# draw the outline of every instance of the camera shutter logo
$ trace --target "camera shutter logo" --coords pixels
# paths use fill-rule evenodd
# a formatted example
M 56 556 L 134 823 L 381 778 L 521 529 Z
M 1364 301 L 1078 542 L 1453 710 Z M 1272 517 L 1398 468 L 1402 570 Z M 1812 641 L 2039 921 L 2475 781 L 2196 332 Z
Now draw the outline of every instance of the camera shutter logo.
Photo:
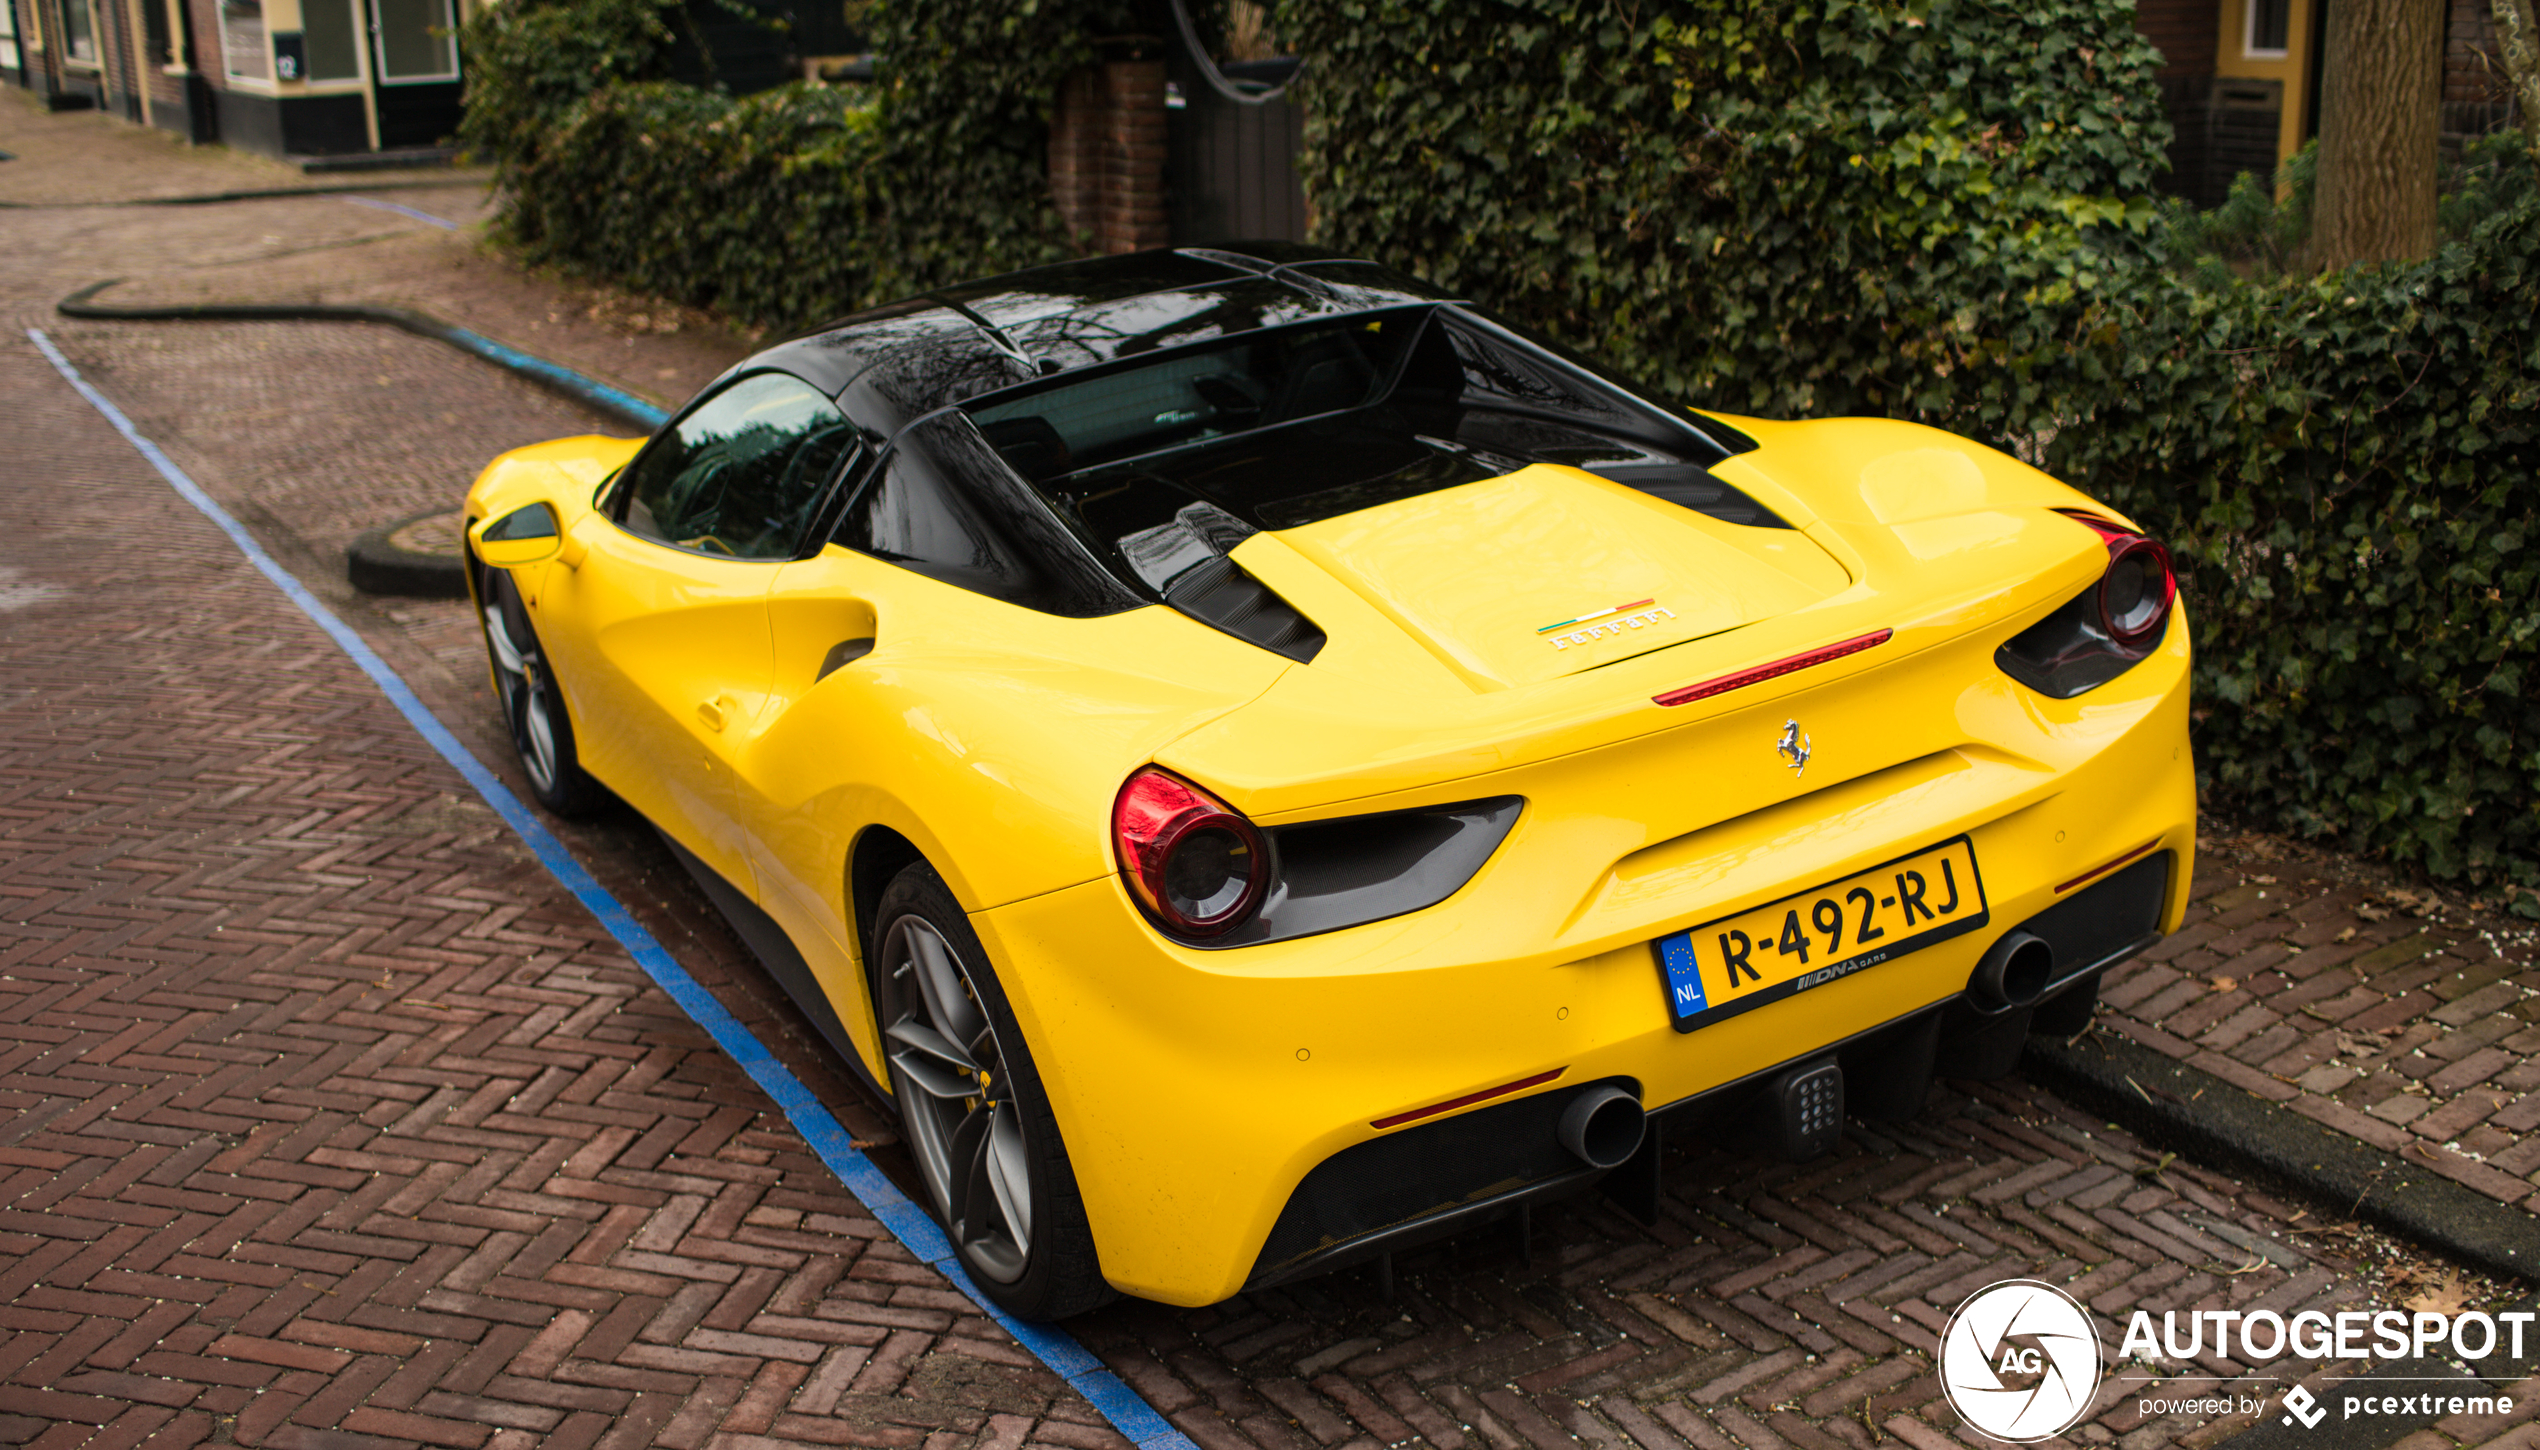
M 2087 1413 L 2094 1401 L 2102 1370 L 2099 1340 L 2087 1311 L 2063 1291 L 2035 1280 L 2008 1280 L 1981 1289 L 1960 1305 L 1943 1331 L 1938 1368 L 1948 1400 L 1970 1427 L 1995 1440 L 2027 1444 L 2061 1434 Z

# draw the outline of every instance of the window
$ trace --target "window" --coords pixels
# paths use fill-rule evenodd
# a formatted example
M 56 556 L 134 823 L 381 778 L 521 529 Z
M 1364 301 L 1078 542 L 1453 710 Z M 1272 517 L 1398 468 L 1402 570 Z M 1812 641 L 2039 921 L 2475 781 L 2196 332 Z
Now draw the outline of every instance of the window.
M 302 11 L 305 53 L 305 79 L 312 81 L 353 81 L 361 79 L 360 41 L 354 0 L 305 0 Z
M 796 377 L 764 372 L 740 379 L 688 414 L 644 450 L 619 486 L 616 502 L 622 523 L 629 531 L 684 549 L 745 559 L 790 558 L 835 469 L 855 443 L 852 428 L 826 397 Z
M 261 80 L 270 78 L 271 65 L 267 44 L 267 35 L 261 0 L 223 0 L 220 9 L 220 28 L 226 74 L 232 77 Z
M 175 59 L 170 38 L 168 6 L 164 3 L 149 3 L 145 0 L 138 7 L 142 18 L 144 53 L 151 64 L 164 66 L 173 63 Z
M 1028 477 L 1047 478 L 1106 462 L 1233 435 L 1362 405 L 1389 375 L 1403 343 L 1419 329 L 1419 313 L 1406 312 L 1244 334 L 1230 341 L 1168 350 L 987 403 L 971 413 L 982 434 Z
M 2244 0 L 2246 7 L 2246 33 L 2244 51 L 2248 58 L 2282 58 L 2288 54 L 2292 0 Z
M 380 79 L 385 82 L 441 81 L 457 79 L 458 67 L 450 0 L 377 0 L 377 59 Z
M 949 410 L 913 424 L 903 432 L 878 474 L 859 487 L 831 541 L 935 579 L 1003 601 L 1066 617 L 1095 617 L 1147 603 L 1117 580 L 1056 517 L 966 416 Z
M 98 62 L 94 0 L 62 0 L 66 59 L 92 66 Z
M 917 449 L 903 446 L 893 451 L 878 477 L 852 504 L 835 537 L 835 542 L 960 587 L 1012 601 L 1031 595 L 1039 582 L 1034 571 L 1000 530 Z
M 22 61 L 18 48 L 14 4 L 0 0 L 0 68 L 16 70 L 22 68 Z

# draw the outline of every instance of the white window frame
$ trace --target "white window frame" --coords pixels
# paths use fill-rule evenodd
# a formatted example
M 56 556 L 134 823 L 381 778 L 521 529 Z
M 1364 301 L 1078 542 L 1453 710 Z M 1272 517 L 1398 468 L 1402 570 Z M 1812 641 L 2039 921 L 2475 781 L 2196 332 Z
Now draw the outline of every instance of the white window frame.
M 239 54 L 231 46 L 231 27 L 227 12 L 236 0 L 217 0 L 216 21 L 222 53 L 222 75 L 226 80 L 247 82 L 251 87 L 270 89 L 274 84 L 274 69 L 271 40 L 263 0 L 255 0 L 258 49 L 253 56 L 262 68 L 254 70 L 241 70 L 238 65 Z
M 102 70 L 102 36 L 96 0 L 59 0 L 59 12 L 63 21 L 62 60 L 64 65 L 90 71 Z M 70 14 L 74 6 L 84 9 L 87 17 L 88 45 L 92 53 L 86 57 L 79 56 L 74 49 L 75 41 L 70 24 Z
M 2280 60 L 2289 58 L 2289 45 L 2294 22 L 2294 0 L 2283 0 L 2285 25 L 2285 46 L 2271 49 L 2260 47 L 2256 30 L 2257 12 L 2264 0 L 2243 0 L 2243 58 L 2257 60 Z
M 447 27 L 453 33 L 445 38 L 452 67 L 445 72 L 431 74 L 391 75 L 387 61 L 385 26 L 376 24 L 371 27 L 370 63 L 373 75 L 380 84 L 393 85 L 444 83 L 461 79 L 455 31 L 460 19 L 457 0 L 439 0 Z M 369 0 L 374 8 L 374 20 L 376 0 Z

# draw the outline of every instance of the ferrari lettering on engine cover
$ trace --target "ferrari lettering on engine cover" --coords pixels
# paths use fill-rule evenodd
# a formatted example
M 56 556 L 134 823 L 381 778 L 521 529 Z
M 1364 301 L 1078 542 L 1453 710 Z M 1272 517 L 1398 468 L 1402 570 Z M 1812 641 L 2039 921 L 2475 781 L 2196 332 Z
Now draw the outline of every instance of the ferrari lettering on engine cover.
M 1536 634 L 1548 637 L 1556 650 L 1563 650 L 1607 636 L 1618 636 L 1629 630 L 1647 629 L 1662 619 L 1678 618 L 1672 610 L 1651 599 L 1643 599 L 1538 628 Z

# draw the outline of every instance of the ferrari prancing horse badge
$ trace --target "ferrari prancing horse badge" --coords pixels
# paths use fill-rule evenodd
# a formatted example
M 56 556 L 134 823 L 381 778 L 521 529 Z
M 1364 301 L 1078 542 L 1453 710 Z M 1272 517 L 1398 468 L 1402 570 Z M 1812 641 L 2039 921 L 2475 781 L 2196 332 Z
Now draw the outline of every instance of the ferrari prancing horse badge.
M 1794 772 L 1795 777 L 1802 771 L 1811 758 L 1811 740 L 1801 729 L 1795 718 L 1786 722 L 1778 742 L 1777 753 Z

